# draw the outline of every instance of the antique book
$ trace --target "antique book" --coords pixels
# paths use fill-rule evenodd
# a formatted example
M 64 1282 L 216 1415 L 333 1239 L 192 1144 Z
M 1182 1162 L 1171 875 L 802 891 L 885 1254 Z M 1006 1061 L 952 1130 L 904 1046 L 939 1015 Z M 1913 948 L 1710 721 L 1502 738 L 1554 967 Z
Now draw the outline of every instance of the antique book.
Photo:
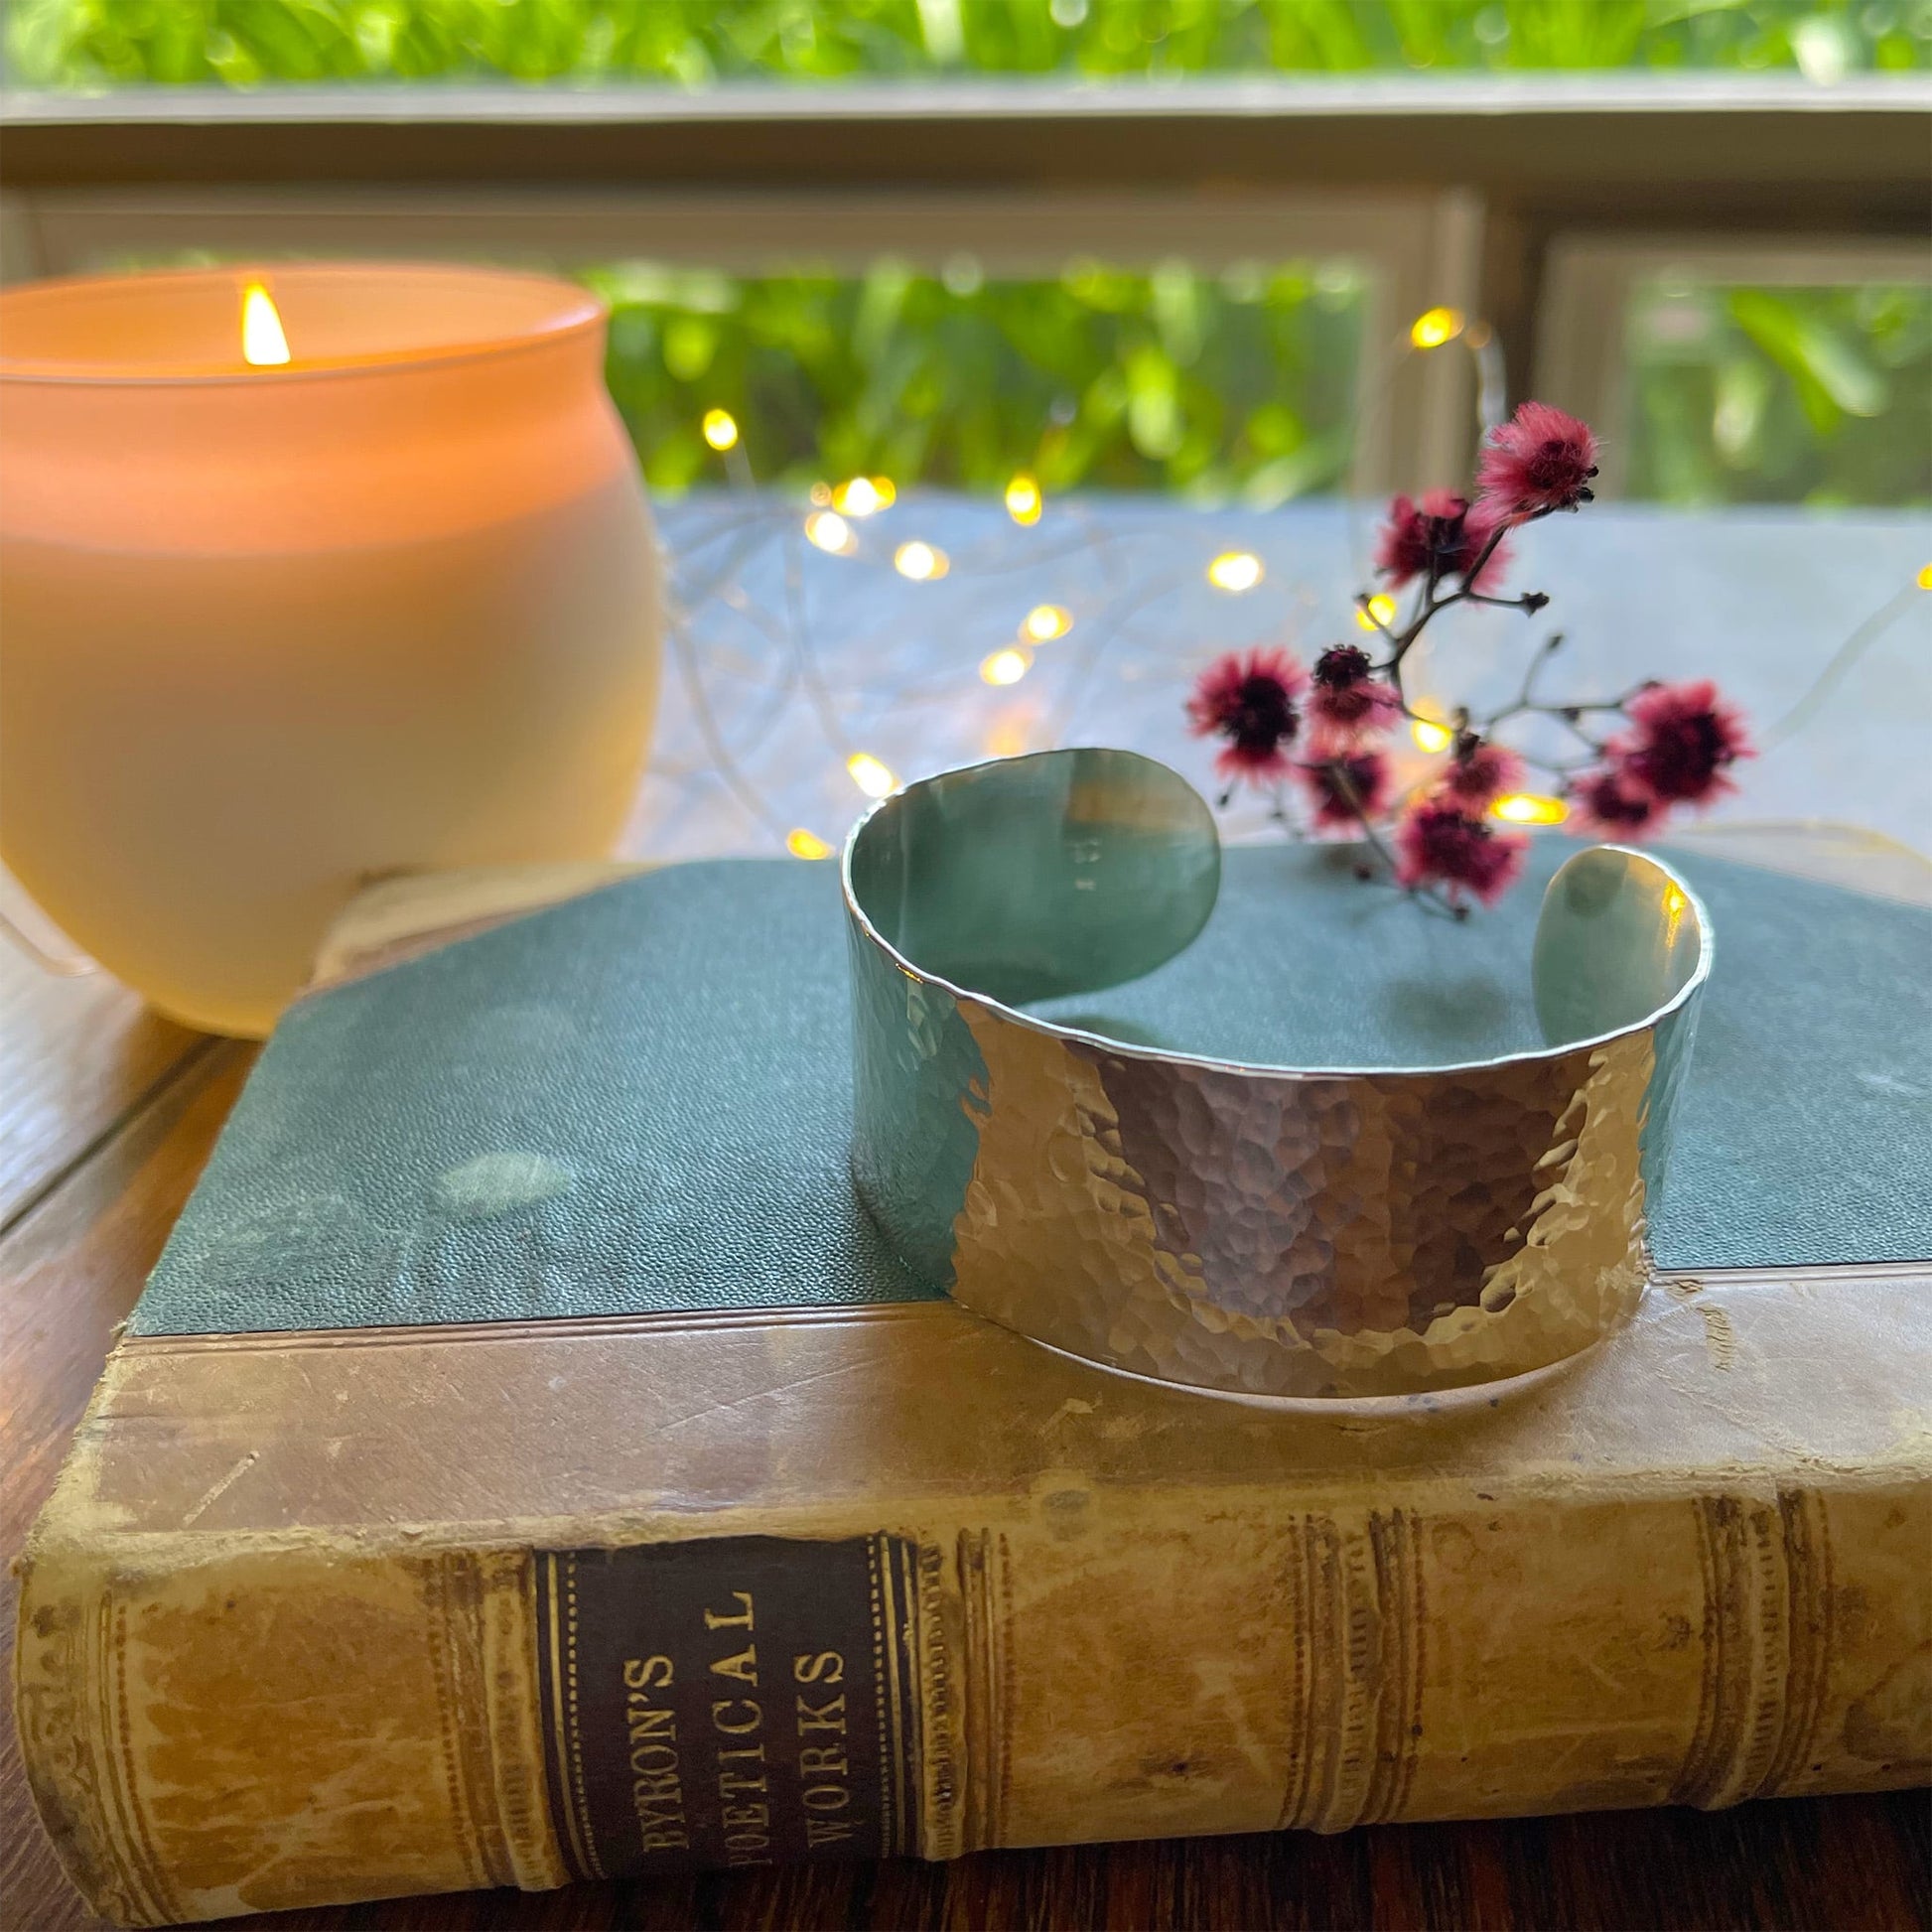
M 1652 1208 L 1655 1278 L 1632 1326 L 1531 1389 L 1415 1400 L 1391 1413 L 1283 1413 L 1110 1376 L 985 1322 L 909 1279 L 856 1206 L 845 1169 L 850 1101 L 843 925 L 834 870 L 786 862 L 394 883 L 358 903 L 262 1058 L 111 1360 L 23 1563 L 17 1710 L 40 1813 L 89 1903 L 129 1925 L 419 1892 L 734 1863 L 1602 1808 L 1886 1787 L 1925 1778 L 1932 1755 L 1932 1272 L 1925 906 L 1686 851 L 1719 944 L 1666 1193 Z M 1422 917 L 1316 851 L 1234 851 L 1220 908 L 1186 955 L 1086 1007 L 1082 1024 L 1123 1037 L 1294 1064 L 1441 1062 L 1531 1038 L 1525 966 L 1535 890 L 1467 927 Z

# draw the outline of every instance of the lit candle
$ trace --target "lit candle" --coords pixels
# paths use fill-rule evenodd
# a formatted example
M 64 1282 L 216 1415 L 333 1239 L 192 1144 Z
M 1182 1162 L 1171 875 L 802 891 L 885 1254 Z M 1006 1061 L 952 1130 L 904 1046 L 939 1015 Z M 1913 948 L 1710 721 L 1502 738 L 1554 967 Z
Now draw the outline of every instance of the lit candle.
M 621 829 L 641 766 L 658 683 L 660 566 L 632 453 L 602 385 L 603 310 L 579 289 L 535 277 L 444 268 L 313 265 L 256 274 L 203 272 L 19 286 L 0 295 L 0 852 L 44 909 L 92 955 L 174 1017 L 222 1032 L 261 1033 L 303 980 L 328 920 L 363 882 L 402 870 L 601 856 Z

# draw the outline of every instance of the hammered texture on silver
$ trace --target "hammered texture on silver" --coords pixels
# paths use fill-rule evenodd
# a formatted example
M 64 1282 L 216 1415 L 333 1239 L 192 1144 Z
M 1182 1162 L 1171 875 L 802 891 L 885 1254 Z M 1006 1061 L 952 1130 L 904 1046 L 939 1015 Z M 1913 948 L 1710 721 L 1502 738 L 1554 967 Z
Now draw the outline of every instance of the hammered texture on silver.
M 1544 1058 L 1444 1073 L 1302 1077 L 1108 1054 L 1082 1041 L 1050 1039 L 961 1002 L 989 1070 L 975 1171 L 954 1230 L 953 1295 L 969 1308 L 1073 1353 L 1160 1378 L 1270 1396 L 1352 1397 L 1440 1390 L 1529 1371 L 1585 1348 L 1632 1310 L 1641 1291 L 1643 1190 L 1638 1149 L 1652 1056 L 1647 1034 Z

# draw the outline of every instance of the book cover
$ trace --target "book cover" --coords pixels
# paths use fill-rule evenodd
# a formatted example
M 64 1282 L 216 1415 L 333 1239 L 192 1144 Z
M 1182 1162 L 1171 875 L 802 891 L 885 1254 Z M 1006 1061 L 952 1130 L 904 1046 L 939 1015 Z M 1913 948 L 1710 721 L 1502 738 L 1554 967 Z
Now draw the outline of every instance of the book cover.
M 979 1320 L 910 1281 L 856 1205 L 845 1169 L 850 1082 L 842 909 L 829 868 L 742 861 L 478 890 L 403 886 L 370 902 L 269 1045 L 114 1355 L 25 1560 L 17 1700 L 35 1796 L 79 1887 L 127 1924 L 423 1891 L 753 1862 L 1645 1804 L 1896 1785 L 1925 1776 L 1932 1753 L 1932 1441 L 1926 1432 L 1932 1278 L 1925 908 L 1692 856 L 1720 948 L 1665 1197 L 1652 1205 L 1657 1278 L 1634 1325 L 1542 1387 L 1382 1416 L 1280 1415 L 1101 1374 Z M 1159 974 L 1054 1016 L 1134 1040 L 1285 1063 L 1441 1061 L 1536 1042 L 1525 968 L 1535 892 L 1468 927 L 1424 919 L 1311 850 L 1237 850 L 1209 931 Z

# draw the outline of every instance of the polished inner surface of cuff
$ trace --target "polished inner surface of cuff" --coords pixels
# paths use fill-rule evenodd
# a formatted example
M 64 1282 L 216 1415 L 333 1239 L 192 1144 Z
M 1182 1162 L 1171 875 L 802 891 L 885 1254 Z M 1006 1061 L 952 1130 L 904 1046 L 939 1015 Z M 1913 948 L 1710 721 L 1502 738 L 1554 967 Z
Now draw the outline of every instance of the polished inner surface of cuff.
M 1533 846 L 1520 890 L 1462 923 L 1419 909 L 1385 885 L 1355 878 L 1355 849 L 1284 842 L 1220 852 L 1211 815 L 1195 791 L 1167 767 L 1127 752 L 1078 751 L 1004 761 L 926 780 L 878 809 L 853 843 L 852 894 L 876 934 L 918 974 L 1021 1011 L 1027 1018 L 1144 1051 L 1285 1070 L 1389 1070 L 1474 1064 L 1622 1031 L 1672 1004 L 1698 974 L 1706 952 L 1697 903 L 1667 867 L 1646 857 L 1546 835 Z

